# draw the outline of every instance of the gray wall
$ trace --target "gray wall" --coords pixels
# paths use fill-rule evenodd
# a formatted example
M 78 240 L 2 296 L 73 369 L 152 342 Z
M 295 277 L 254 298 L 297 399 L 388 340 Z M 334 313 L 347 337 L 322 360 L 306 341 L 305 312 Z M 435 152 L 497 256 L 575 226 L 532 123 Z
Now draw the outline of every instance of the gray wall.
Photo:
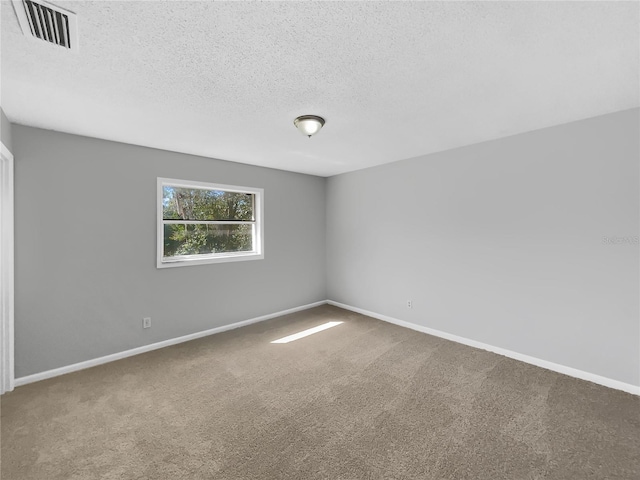
M 4 111 L 0 107 L 0 140 L 11 153 L 13 153 L 12 140 L 12 126 L 11 124 L 5 115 Z
M 15 246 L 16 250 L 15 323 L 16 378 L 148 344 L 326 299 L 325 283 L 325 178 L 316 177 L 163 151 L 14 125 L 13 138 L 15 161 Z M 158 176 L 265 188 L 265 260 L 260 260 L 163 269 L 156 269 L 156 180 Z M 152 316 L 152 329 L 141 329 L 141 318 Z
M 639 234 L 639 111 L 635 109 L 329 178 L 327 186 L 328 297 L 332 300 L 639 386 L 640 382 L 639 261 L 637 238 Z M 406 300 L 413 299 L 414 309 L 406 309 Z M 613 238 L 614 244 L 604 242 L 602 237 Z
M 16 377 L 23 376 L 329 298 L 347 304 L 636 385 L 640 384 L 639 259 L 637 240 L 639 233 L 639 110 L 635 109 L 325 179 L 13 125 L 12 151 L 16 157 Z M 265 260 L 164 269 L 155 268 L 155 192 L 157 176 L 261 187 L 265 188 Z M 152 316 L 153 328 L 142 331 L 141 317 Z M 406 300 L 413 300 L 414 309 L 406 309 Z

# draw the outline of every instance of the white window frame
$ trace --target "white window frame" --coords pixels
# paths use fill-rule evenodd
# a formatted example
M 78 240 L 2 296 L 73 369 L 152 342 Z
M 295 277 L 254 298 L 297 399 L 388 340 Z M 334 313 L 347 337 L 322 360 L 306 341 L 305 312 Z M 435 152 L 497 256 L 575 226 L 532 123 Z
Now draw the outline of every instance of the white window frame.
M 166 268 L 238 261 L 259 260 L 264 258 L 264 227 L 263 223 L 264 211 L 264 190 L 259 188 L 220 184 L 186 180 L 157 177 L 157 268 Z M 210 190 L 218 190 L 254 194 L 254 199 L 253 250 L 249 252 L 233 252 L 178 256 L 168 258 L 164 258 L 164 226 L 166 222 L 163 217 L 163 186 L 169 186 L 187 188 L 194 188 Z M 223 222 L 227 223 L 247 223 L 245 222 Z

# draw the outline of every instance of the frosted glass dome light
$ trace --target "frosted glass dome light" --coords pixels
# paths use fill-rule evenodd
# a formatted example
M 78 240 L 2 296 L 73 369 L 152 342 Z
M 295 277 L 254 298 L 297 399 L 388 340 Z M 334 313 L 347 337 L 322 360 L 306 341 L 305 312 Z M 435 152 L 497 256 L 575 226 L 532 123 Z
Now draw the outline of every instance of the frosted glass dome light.
M 309 137 L 317 133 L 325 124 L 325 120 L 321 117 L 313 115 L 304 115 L 298 117 L 294 120 L 294 124 L 298 129 L 301 133 Z

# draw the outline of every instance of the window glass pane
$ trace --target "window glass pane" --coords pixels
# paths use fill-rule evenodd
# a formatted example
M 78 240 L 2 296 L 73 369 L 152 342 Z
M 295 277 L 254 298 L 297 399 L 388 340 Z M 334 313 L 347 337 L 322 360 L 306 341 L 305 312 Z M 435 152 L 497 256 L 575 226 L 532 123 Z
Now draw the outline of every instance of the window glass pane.
M 163 186 L 163 219 L 168 220 L 239 221 L 254 221 L 254 194 L 213 190 L 167 186 Z
M 172 224 L 164 224 L 164 257 L 204 254 L 253 251 L 252 238 L 253 224 L 222 225 L 200 224 L 194 225 Z

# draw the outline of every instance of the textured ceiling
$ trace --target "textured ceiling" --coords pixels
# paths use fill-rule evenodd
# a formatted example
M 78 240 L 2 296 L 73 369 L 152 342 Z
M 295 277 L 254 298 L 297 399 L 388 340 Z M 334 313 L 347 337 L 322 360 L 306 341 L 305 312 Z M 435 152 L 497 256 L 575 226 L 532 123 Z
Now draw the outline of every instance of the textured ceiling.
M 245 163 L 326 176 L 635 107 L 639 105 L 639 4 L 635 2 L 432 2 L 394 3 L 376 2 L 278 3 L 155 1 L 51 1 L 78 14 L 80 51 L 76 54 L 22 36 L 11 2 L 2 1 L 1 104 L 11 122 L 49 129 Z M 311 140 L 302 136 L 293 125 L 293 119 L 302 113 L 325 116 L 327 126 Z

